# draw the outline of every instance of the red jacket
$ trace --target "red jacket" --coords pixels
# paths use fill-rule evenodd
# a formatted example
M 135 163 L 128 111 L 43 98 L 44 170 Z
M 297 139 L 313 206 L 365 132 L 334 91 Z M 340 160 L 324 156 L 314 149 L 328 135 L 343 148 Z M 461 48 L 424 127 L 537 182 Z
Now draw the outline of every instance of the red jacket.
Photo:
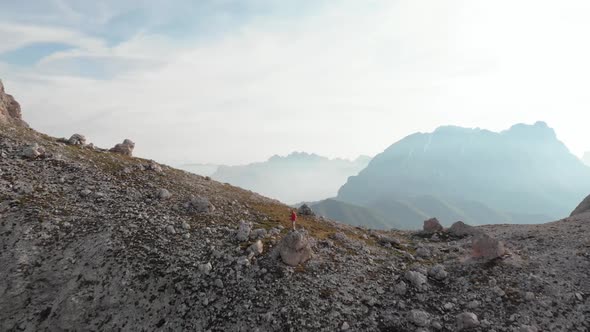
M 291 213 L 291 221 L 293 222 L 297 220 L 297 216 L 295 212 L 293 210 Z

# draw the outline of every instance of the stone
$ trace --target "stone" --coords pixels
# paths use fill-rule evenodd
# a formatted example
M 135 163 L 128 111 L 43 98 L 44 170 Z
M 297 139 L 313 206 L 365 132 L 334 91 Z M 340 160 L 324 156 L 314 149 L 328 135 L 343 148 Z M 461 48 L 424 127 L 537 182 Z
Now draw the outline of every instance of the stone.
M 157 163 L 155 161 L 151 160 L 146 167 L 147 170 L 149 170 L 153 171 L 157 173 L 159 173 L 163 172 L 163 170 L 161 166 Z
M 86 144 L 86 137 L 80 134 L 74 134 L 67 140 L 67 144 L 77 146 L 85 146 Z
M 427 258 L 431 256 L 430 250 L 427 249 L 429 248 L 423 247 L 419 247 L 416 251 L 416 256 L 424 258 Z
M 303 230 L 296 230 L 288 233 L 277 246 L 278 254 L 284 263 L 290 266 L 297 266 L 300 264 L 304 263 L 313 257 L 313 254 L 308 236 Z
M 35 159 L 40 157 L 44 155 L 45 151 L 43 147 L 39 146 L 39 144 L 35 143 L 32 144 L 27 146 L 22 150 L 22 155 L 24 158 L 31 159 Z
M 108 151 L 127 156 L 132 156 L 135 145 L 135 143 L 129 139 L 125 139 L 122 143 L 117 144 L 112 148 Z
M 441 281 L 447 278 L 448 274 L 445 270 L 444 266 L 440 264 L 436 264 L 428 270 L 428 275 L 437 280 Z
M 407 285 L 404 281 L 400 281 L 394 286 L 394 290 L 395 294 L 400 295 L 405 295 L 407 291 Z
M 267 233 L 266 229 L 260 228 L 258 229 L 252 230 L 249 237 L 252 240 L 262 239 L 266 237 Z
M 534 326 L 525 325 L 521 325 L 519 332 L 538 332 L 538 328 Z
M 502 242 L 489 236 L 485 235 L 479 237 L 473 242 L 472 247 L 472 257 L 478 259 L 489 261 L 503 256 L 506 252 L 505 248 Z
M 425 220 L 423 226 L 423 231 L 429 233 L 433 233 L 438 232 L 443 230 L 443 226 L 440 223 L 436 218 L 430 218 L 432 219 Z
M 415 325 L 421 327 L 425 327 L 430 325 L 430 316 L 427 312 L 420 310 L 414 309 L 409 312 L 408 316 L 408 320 L 414 324 Z
M 252 224 L 241 219 L 237 234 L 236 235 L 237 240 L 241 242 L 247 241 L 249 238 L 252 227 Z
M 306 204 L 304 204 L 299 207 L 298 212 L 299 215 L 310 216 L 314 216 L 315 214 L 311 208 Z
M 259 255 L 263 253 L 263 244 L 261 240 L 257 240 L 256 242 L 252 244 L 249 248 L 250 251 L 256 255 Z
M 469 312 L 464 312 L 456 316 L 456 320 L 457 328 L 459 331 L 467 329 L 471 329 L 476 327 L 480 325 L 480 323 L 477 316 L 473 313 Z
M 346 322 L 344 322 L 341 326 L 341 331 L 348 331 L 350 328 L 349 324 Z
M 199 265 L 198 268 L 201 273 L 205 274 L 209 274 L 211 272 L 212 268 L 212 265 L 209 261 L 208 263 L 202 264 Z
M 422 289 L 427 283 L 427 278 L 426 276 L 419 272 L 413 271 L 408 271 L 405 273 L 405 277 L 415 288 L 420 289 Z
M 158 199 L 162 200 L 166 200 L 172 197 L 172 194 L 166 189 L 162 188 L 158 190 L 156 195 Z
M 183 221 L 182 224 L 182 228 L 186 230 L 190 230 L 191 228 L 190 224 L 189 224 L 185 221 Z
M 168 225 L 166 228 L 166 231 L 170 234 L 176 234 L 176 230 L 175 229 L 172 225 Z
M 195 213 L 201 214 L 204 213 L 209 213 L 215 211 L 215 207 L 207 198 L 198 196 L 193 196 L 190 200 L 186 205 L 189 210 Z
M 222 280 L 218 278 L 214 281 L 214 285 L 219 288 L 222 289 L 224 288 L 224 284 Z
M 458 221 L 451 225 L 452 226 L 448 229 L 448 233 L 453 236 L 458 237 L 463 237 L 476 235 L 481 234 L 481 231 L 474 227 L 466 224 L 461 221 Z

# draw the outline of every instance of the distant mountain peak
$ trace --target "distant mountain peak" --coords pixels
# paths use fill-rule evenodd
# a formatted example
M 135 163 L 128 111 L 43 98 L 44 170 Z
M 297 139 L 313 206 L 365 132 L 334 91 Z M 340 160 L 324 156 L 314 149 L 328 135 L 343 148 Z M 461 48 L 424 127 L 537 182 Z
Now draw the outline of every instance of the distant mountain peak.
M 520 137 L 524 137 L 537 139 L 541 138 L 554 140 L 557 139 L 555 132 L 553 128 L 549 127 L 547 123 L 543 121 L 538 121 L 531 125 L 522 123 L 516 124 L 511 127 L 508 130 L 501 132 L 510 135 L 515 135 Z

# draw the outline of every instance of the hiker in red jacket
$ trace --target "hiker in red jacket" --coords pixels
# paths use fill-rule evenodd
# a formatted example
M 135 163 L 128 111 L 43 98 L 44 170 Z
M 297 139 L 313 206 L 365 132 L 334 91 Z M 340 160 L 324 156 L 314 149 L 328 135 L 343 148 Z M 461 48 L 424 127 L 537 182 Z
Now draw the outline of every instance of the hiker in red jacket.
M 297 215 L 295 211 L 296 210 L 292 210 L 291 212 L 291 216 L 290 219 L 291 217 L 292 227 L 294 231 L 295 229 L 295 224 L 297 219 Z

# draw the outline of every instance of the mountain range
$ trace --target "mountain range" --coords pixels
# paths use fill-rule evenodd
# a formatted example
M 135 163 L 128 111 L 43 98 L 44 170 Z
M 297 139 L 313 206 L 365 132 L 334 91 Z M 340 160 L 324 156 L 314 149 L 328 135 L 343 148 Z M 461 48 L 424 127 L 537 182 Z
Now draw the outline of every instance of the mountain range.
M 221 166 L 210 176 L 215 180 L 227 183 L 260 193 L 266 196 L 274 198 L 290 204 L 306 201 L 313 201 L 335 196 L 338 190 L 346 181 L 349 176 L 355 175 L 367 166 L 371 158 L 366 156 L 361 156 L 354 160 L 338 159 L 332 159 L 314 154 L 302 152 L 294 152 L 286 156 L 280 156 L 276 155 L 264 162 L 255 163 L 239 166 Z
M 363 219 L 373 219 L 372 215 L 377 215 L 392 227 L 420 228 L 424 219 L 436 217 L 445 225 L 460 220 L 474 224 L 507 223 L 527 223 L 553 220 L 568 215 L 574 205 L 585 197 L 590 186 L 590 169 L 571 153 L 563 143 L 558 140 L 553 130 L 543 122 L 538 122 L 533 125 L 518 124 L 503 132 L 447 126 L 440 127 L 431 133 L 417 133 L 404 138 L 373 158 L 369 165 L 356 176 L 352 176 L 340 189 L 335 199 L 329 202 L 331 209 L 326 211 L 319 202 L 311 207 L 324 212 L 340 211 L 334 214 L 327 213 L 327 217 L 341 217 L 351 206 L 367 208 L 372 216 L 360 216 L 356 213 L 350 213 L 346 221 L 355 224 L 363 224 Z M 340 208 L 333 207 L 339 202 L 343 202 Z

